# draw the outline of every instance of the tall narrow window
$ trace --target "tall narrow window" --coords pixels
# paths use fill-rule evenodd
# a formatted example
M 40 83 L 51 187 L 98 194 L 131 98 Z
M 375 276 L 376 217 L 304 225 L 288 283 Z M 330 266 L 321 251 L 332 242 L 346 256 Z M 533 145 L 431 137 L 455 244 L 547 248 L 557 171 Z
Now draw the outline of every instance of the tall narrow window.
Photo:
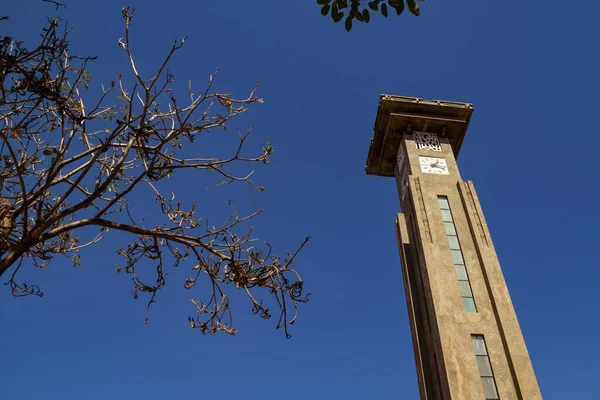
M 485 397 L 486 400 L 499 400 L 497 389 L 484 338 L 482 335 L 472 335 L 472 341 L 483 386 Z
M 453 262 L 464 307 L 466 312 L 477 312 L 477 311 L 466 268 L 452 216 L 447 197 L 443 196 L 438 196 L 438 200 L 443 220 Z

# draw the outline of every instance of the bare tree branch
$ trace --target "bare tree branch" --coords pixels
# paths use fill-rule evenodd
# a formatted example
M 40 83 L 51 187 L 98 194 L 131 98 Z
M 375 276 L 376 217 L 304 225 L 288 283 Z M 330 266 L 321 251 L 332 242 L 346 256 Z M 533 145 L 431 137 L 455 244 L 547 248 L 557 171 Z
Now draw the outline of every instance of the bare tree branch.
M 227 130 L 229 120 L 246 112 L 249 104 L 263 102 L 256 96 L 258 85 L 245 97 L 237 99 L 228 94 L 211 91 L 216 74 L 211 76 L 206 88 L 195 96 L 190 83 L 183 98 L 177 97 L 170 87 L 177 82 L 167 66 L 186 40 L 175 41 L 151 78 L 147 79 L 138 72 L 130 38 L 130 24 L 135 12 L 124 6 L 125 33 L 119 44 L 128 59 L 132 86 L 128 87 L 126 78 L 120 76 L 100 93 L 99 100 L 89 106 L 82 94 L 88 91 L 91 81 L 88 65 L 94 58 L 70 55 L 68 38 L 69 30 L 59 33 L 59 19 L 49 21 L 38 46 L 31 49 L 9 37 L 0 37 L 0 277 L 13 268 L 7 283 L 15 296 L 44 295 L 37 286 L 19 282 L 16 278 L 24 267 L 46 268 L 56 255 L 68 256 L 75 265 L 82 265 L 81 251 L 96 245 L 106 235 L 119 233 L 130 238 L 130 244 L 116 249 L 124 263 L 115 269 L 132 276 L 134 296 L 144 293 L 148 296 L 147 313 L 165 284 L 168 266 L 188 265 L 192 274 L 182 283 L 185 289 L 192 290 L 201 276 L 207 279 L 211 289 L 204 301 L 191 299 L 198 314 L 189 318 L 189 324 L 204 333 L 225 332 L 234 334 L 229 298 L 224 284 L 247 295 L 254 313 L 264 318 L 271 318 L 269 308 L 262 302 L 261 293 L 274 300 L 280 315 L 277 326 L 289 337 L 288 326 L 295 321 L 299 304 L 307 301 L 301 278 L 292 265 L 299 251 L 308 242 L 307 237 L 294 252 L 281 256 L 273 255 L 270 244 L 259 246 L 248 221 L 261 214 L 262 209 L 241 216 L 230 201 L 230 215 L 218 226 L 209 225 L 205 216 L 199 216 L 195 203 L 185 205 L 176 200 L 168 179 L 185 170 L 221 177 L 217 184 L 252 184 L 253 169 L 243 169 L 253 163 L 268 164 L 273 149 L 269 143 L 253 154 L 246 148 L 252 129 L 238 135 L 236 143 L 225 158 L 202 154 L 208 150 L 194 143 L 206 132 L 217 129 Z M 147 194 L 149 189 L 154 198 L 156 212 L 145 220 L 130 207 L 131 200 Z M 147 266 L 152 268 L 152 277 L 148 280 Z
M 41 0 L 44 2 L 51 3 L 56 5 L 56 9 L 58 10 L 60 6 L 66 8 L 66 5 L 57 1 L 53 0 Z

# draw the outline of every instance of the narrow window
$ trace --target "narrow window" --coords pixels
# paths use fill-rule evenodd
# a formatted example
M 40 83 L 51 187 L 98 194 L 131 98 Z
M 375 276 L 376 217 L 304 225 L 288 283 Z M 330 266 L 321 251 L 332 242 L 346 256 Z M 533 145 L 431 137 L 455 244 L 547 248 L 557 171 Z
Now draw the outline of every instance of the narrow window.
M 466 312 L 477 312 L 477 311 L 466 268 L 452 216 L 447 197 L 443 196 L 438 196 L 438 200 L 447 237 L 453 262 L 464 307 Z
M 472 335 L 472 341 L 483 387 L 486 400 L 499 400 L 499 397 L 496 386 L 484 338 L 482 335 Z

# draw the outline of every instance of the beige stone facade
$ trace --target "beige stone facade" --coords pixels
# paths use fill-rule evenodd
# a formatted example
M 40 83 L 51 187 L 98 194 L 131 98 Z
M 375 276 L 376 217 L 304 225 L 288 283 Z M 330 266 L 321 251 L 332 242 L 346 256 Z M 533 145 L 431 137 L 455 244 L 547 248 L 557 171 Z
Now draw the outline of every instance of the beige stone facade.
M 402 213 L 397 216 L 397 233 L 421 399 L 440 400 L 502 399 L 537 400 L 542 398 L 527 350 L 479 201 L 472 182 L 462 180 L 456 161 L 472 112 L 471 104 L 423 100 L 414 98 L 382 95 L 366 167 L 368 174 L 396 177 Z M 485 344 L 486 354 L 476 355 L 475 342 Z

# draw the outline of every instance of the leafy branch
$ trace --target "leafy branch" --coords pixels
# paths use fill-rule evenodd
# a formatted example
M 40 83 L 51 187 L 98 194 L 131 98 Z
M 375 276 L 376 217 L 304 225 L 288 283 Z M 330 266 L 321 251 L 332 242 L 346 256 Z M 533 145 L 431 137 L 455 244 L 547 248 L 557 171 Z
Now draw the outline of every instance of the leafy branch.
M 363 23 L 370 23 L 371 11 L 380 12 L 382 16 L 387 18 L 390 11 L 394 12 L 399 16 L 407 8 L 412 15 L 420 16 L 420 9 L 417 3 L 425 0 L 374 0 L 370 1 L 364 0 L 317 0 L 317 4 L 321 5 L 321 14 L 324 16 L 330 15 L 335 23 L 339 22 L 345 18 L 344 26 L 347 31 L 351 31 L 353 24 L 353 19 Z

